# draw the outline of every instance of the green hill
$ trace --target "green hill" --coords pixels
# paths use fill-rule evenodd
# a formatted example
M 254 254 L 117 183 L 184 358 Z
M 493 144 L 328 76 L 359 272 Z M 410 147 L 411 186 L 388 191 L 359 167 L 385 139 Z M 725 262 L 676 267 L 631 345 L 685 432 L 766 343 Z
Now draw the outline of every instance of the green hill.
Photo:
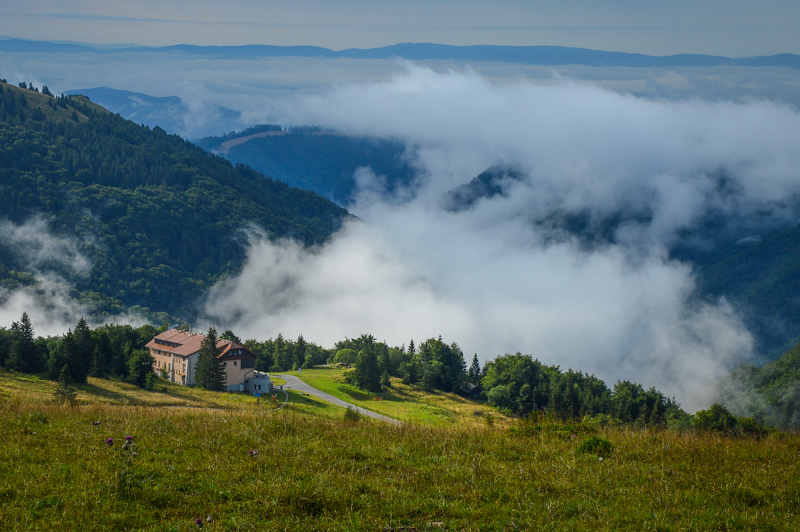
M 800 428 L 800 343 L 779 358 L 761 367 L 743 365 L 736 369 L 722 384 L 723 400 L 735 414 L 754 418 L 757 422 L 770 426 L 782 428 Z
M 700 290 L 713 297 L 725 296 L 742 310 L 748 325 L 762 343 L 772 354 L 766 358 L 774 358 L 792 346 L 800 334 L 800 226 L 795 226 L 768 236 L 761 242 L 753 244 L 727 258 L 699 270 Z
M 383 177 L 389 191 L 397 184 L 408 184 L 415 174 L 404 157 L 405 145 L 398 141 L 377 138 L 350 136 L 329 132 L 320 131 L 312 127 L 293 128 L 283 133 L 278 126 L 257 126 L 232 135 L 205 138 L 196 142 L 205 149 L 218 152 L 234 163 L 242 163 L 299 188 L 312 191 L 343 205 L 350 203 L 356 187 L 354 172 L 361 167 L 370 167 L 374 173 Z M 267 129 L 277 127 L 277 132 Z
M 190 319 L 197 299 L 216 281 L 239 270 L 245 258 L 246 229 L 256 228 L 272 238 L 292 238 L 309 245 L 323 242 L 339 228 L 348 211 L 313 193 L 290 188 L 247 167 L 233 164 L 156 127 L 152 130 L 121 118 L 79 96 L 57 98 L 0 82 L 0 195 L 4 198 L 3 218 L 15 227 L 41 219 L 53 236 L 72 242 L 79 253 L 89 259 L 91 266 L 88 272 L 75 272 L 59 257 L 36 265 L 37 273 L 57 273 L 75 287 L 74 295 L 100 315 L 138 306 Z M 31 266 L 20 248 L 4 238 L 0 243 L 0 283 L 10 290 L 34 283 Z

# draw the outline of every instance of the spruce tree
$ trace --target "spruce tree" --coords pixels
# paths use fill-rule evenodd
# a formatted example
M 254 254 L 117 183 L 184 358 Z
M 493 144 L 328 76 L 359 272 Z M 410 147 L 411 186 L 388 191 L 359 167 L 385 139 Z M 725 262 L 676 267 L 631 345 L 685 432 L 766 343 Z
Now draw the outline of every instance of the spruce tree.
M 355 368 L 356 383 L 360 388 L 375 392 L 380 392 L 382 388 L 381 381 L 381 373 L 379 368 L 377 355 L 372 337 L 370 336 L 362 349 L 359 353 Z
M 477 353 L 475 353 L 473 359 L 473 360 L 468 372 L 470 378 L 473 384 L 480 387 L 481 367 L 478 360 Z
M 70 373 L 76 383 L 83 384 L 87 382 L 87 375 L 89 374 L 81 369 L 84 363 L 76 335 L 73 331 L 69 330 L 65 335 L 62 341 L 63 347 L 67 362 L 70 368 Z M 77 371 L 71 368 L 79 368 Z
M 48 366 L 48 378 L 52 380 L 58 380 L 61 369 L 62 368 L 69 363 L 69 358 L 66 344 L 63 337 L 61 338 L 53 339 L 48 344 L 49 351 Z
M 68 365 L 64 365 L 61 370 L 58 379 L 58 385 L 54 393 L 56 401 L 62 404 L 67 403 L 73 406 L 76 402 L 77 390 L 72 385 L 72 381 L 68 367 Z
M 386 340 L 380 344 L 381 352 L 379 359 L 379 366 L 382 373 L 392 374 L 394 373 L 389 352 L 388 346 L 386 344 Z
M 218 359 L 219 351 L 217 347 L 217 334 L 216 329 L 212 326 L 202 342 L 201 346 L 195 374 L 195 381 L 197 385 L 207 390 L 220 391 L 224 391 L 226 378 L 223 362 Z
M 292 363 L 286 342 L 281 333 L 279 333 L 274 344 L 274 355 L 275 363 L 278 371 L 286 371 L 291 369 Z
M 77 383 L 85 383 L 90 372 L 94 351 L 94 343 L 92 338 L 91 331 L 85 319 L 81 317 L 73 332 L 74 338 L 77 345 L 77 362 L 70 364 L 70 372 Z
M 128 364 L 128 373 L 127 380 L 132 383 L 140 387 L 145 388 L 146 386 L 148 375 L 153 375 L 153 369 L 154 359 L 148 349 L 140 349 L 132 352 Z
M 24 311 L 22 317 L 19 323 L 16 322 L 12 323 L 12 329 L 15 333 L 9 356 L 7 363 L 7 368 L 20 372 L 28 373 L 41 371 L 37 358 L 34 334 L 34 330 L 29 317 Z
M 295 344 L 294 355 L 294 363 L 297 369 L 305 367 L 306 358 L 307 352 L 307 344 L 302 335 L 300 333 Z

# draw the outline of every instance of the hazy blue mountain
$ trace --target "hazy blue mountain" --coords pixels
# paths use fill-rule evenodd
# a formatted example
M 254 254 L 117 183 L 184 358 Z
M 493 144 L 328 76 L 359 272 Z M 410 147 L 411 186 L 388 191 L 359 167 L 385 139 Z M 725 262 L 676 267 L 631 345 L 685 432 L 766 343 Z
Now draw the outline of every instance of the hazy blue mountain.
M 0 52 L 63 53 L 74 53 L 85 52 L 103 54 L 125 53 L 180 52 L 195 56 L 204 56 L 220 59 L 242 59 L 266 57 L 337 57 L 382 59 L 399 57 L 411 60 L 451 60 L 507 62 L 535 65 L 571 65 L 637 67 L 687 67 L 734 66 L 780 66 L 798 69 L 800 65 L 800 56 L 793 54 L 784 54 L 739 58 L 694 54 L 682 54 L 667 56 L 653 56 L 642 54 L 593 50 L 581 48 L 554 46 L 502 46 L 490 45 L 456 46 L 426 43 L 404 43 L 378 48 L 335 51 L 320 47 L 308 46 L 272 46 L 268 45 L 214 46 L 179 45 L 160 47 L 104 48 L 75 44 L 62 44 L 16 39 L 0 40 Z
M 478 200 L 491 198 L 504 193 L 504 182 L 523 179 L 524 173 L 515 168 L 500 165 L 491 167 L 483 172 L 466 184 L 460 186 L 445 195 L 442 202 L 443 208 L 455 212 L 461 211 L 472 207 Z
M 733 304 L 756 339 L 758 352 L 762 354 L 762 361 L 775 359 L 800 341 L 800 225 L 766 219 L 741 220 L 737 217 L 711 212 L 693 228 L 682 232 L 669 251 L 672 258 L 692 265 L 697 278 L 697 298 L 713 301 L 723 297 Z M 600 219 L 588 212 L 564 212 L 556 210 L 533 222 L 542 233 L 555 240 L 569 238 L 588 248 L 613 244 L 619 227 L 630 222 L 648 224 L 651 220 L 651 213 L 620 210 Z M 443 196 L 442 207 L 455 212 L 471 208 L 482 200 L 507 194 L 509 185 L 526 177 L 522 171 L 509 166 L 494 166 Z
M 150 95 L 105 87 L 82 89 L 66 91 L 71 95 L 80 94 L 88 97 L 94 102 L 127 119 L 152 128 L 157 126 L 172 134 L 178 134 L 185 138 L 194 138 L 218 134 L 236 129 L 240 113 L 233 110 L 203 101 L 187 102 L 176 96 L 164 97 L 155 97 Z
M 291 186 L 312 191 L 341 205 L 346 205 L 352 200 L 356 185 L 355 171 L 360 168 L 368 167 L 377 175 L 389 191 L 397 185 L 409 183 L 414 173 L 404 157 L 406 145 L 397 141 L 376 138 L 348 136 L 332 132 L 317 131 L 312 128 L 294 128 L 282 133 L 279 126 L 257 126 L 235 134 L 202 139 L 195 142 L 202 147 L 223 156 L 234 163 L 242 163 Z

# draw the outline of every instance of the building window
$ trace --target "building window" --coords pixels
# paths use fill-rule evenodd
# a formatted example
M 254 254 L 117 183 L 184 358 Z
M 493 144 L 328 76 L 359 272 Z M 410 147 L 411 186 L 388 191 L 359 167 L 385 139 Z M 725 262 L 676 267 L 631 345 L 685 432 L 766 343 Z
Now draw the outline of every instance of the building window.
M 237 361 L 233 361 L 233 365 L 236 366 L 237 366 Z

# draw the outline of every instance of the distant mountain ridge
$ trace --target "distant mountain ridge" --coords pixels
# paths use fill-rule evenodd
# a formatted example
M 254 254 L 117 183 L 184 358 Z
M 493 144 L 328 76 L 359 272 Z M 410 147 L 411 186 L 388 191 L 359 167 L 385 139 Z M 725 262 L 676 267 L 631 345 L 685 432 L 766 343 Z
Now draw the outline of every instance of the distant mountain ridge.
M 172 134 L 177 134 L 185 138 L 198 138 L 213 135 L 223 131 L 230 131 L 238 127 L 239 112 L 208 102 L 201 101 L 187 102 L 176 96 L 157 97 L 146 94 L 116 89 L 105 86 L 101 87 L 65 91 L 69 95 L 83 95 L 112 112 L 117 113 L 129 120 L 153 128 L 157 126 Z M 197 108 L 193 109 L 194 104 Z
M 0 52 L 17 53 L 89 53 L 106 54 L 129 53 L 184 53 L 195 56 L 204 56 L 222 59 L 250 59 L 268 57 L 309 57 L 375 59 L 403 58 L 410 60 L 451 60 L 505 62 L 535 65 L 562 65 L 609 66 L 642 68 L 651 67 L 772 66 L 800 69 L 800 55 L 785 53 L 772 55 L 736 58 L 698 54 L 682 54 L 662 56 L 558 46 L 521 46 L 487 45 L 458 46 L 428 43 L 402 43 L 390 46 L 366 49 L 353 48 L 337 51 L 315 46 L 284 46 L 262 45 L 220 46 L 177 45 L 158 47 L 103 48 L 86 45 L 12 39 L 0 40 Z

